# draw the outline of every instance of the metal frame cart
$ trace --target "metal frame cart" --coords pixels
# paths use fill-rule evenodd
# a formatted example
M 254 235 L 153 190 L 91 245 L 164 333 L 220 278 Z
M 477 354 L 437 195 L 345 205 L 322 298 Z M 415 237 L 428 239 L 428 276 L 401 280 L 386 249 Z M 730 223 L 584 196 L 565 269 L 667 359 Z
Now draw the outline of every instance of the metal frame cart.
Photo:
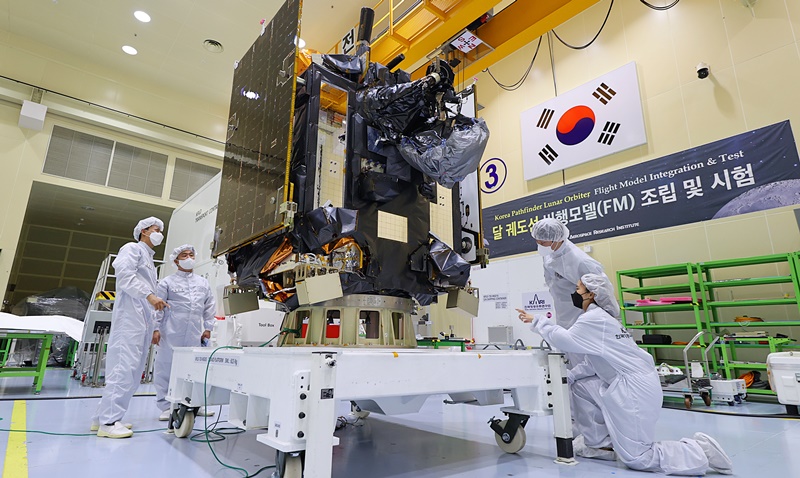
M 711 395 L 712 391 L 711 382 L 711 370 L 709 366 L 707 354 L 720 338 L 716 337 L 706 346 L 702 350 L 703 363 L 702 361 L 703 372 L 701 376 L 693 376 L 692 371 L 688 357 L 688 352 L 693 345 L 705 334 L 712 335 L 706 331 L 701 331 L 695 335 L 691 341 L 683 348 L 684 366 L 684 378 L 677 382 L 670 384 L 661 384 L 665 395 L 672 396 L 683 396 L 684 400 L 684 404 L 687 409 L 691 409 L 694 399 L 699 397 L 709 407 L 712 401 Z
M 54 334 L 50 332 L 41 332 L 12 330 L 0 331 L 0 377 L 9 377 L 30 376 L 34 377 L 33 385 L 34 389 L 34 394 L 38 395 L 41 391 L 53 337 Z M 6 362 L 12 349 L 12 345 L 15 339 L 25 339 L 42 340 L 38 355 L 38 361 L 35 367 L 6 367 Z

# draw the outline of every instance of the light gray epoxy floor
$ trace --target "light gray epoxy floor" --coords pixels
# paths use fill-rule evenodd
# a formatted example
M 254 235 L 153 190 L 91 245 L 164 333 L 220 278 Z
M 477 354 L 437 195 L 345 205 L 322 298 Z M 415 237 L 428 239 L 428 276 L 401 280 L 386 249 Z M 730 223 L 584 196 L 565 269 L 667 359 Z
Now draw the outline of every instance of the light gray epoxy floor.
M 349 426 L 337 432 L 342 444 L 334 448 L 333 477 L 340 478 L 528 477 L 594 478 L 599 477 L 645 477 L 654 475 L 628 470 L 622 464 L 582 459 L 578 466 L 569 467 L 553 463 L 555 451 L 551 418 L 532 418 L 526 427 L 528 445 L 517 455 L 506 455 L 499 450 L 486 423 L 493 415 L 502 416 L 498 406 L 443 405 L 444 396 L 431 396 L 420 413 L 391 417 L 372 415 L 359 426 Z M 139 433 L 130 439 L 112 440 L 93 437 L 63 437 L 27 434 L 29 478 L 48 478 L 55 476 L 70 478 L 190 476 L 194 477 L 237 478 L 243 475 L 218 465 L 206 445 L 159 432 Z M 768 474 L 774 476 L 800 476 L 800 456 L 796 452 L 800 437 L 800 420 L 725 416 L 664 409 L 660 415 L 657 439 L 678 439 L 701 430 L 715 436 L 732 457 L 736 476 L 752 477 Z M 29 400 L 27 404 L 27 429 L 71 433 L 88 433 L 89 419 L 99 400 L 93 399 Z M 222 460 L 252 472 L 274 462 L 274 451 L 255 440 L 256 431 L 251 431 L 212 445 Z M 126 420 L 133 422 L 136 430 L 157 429 L 164 425 L 156 420 L 158 412 L 150 395 L 133 398 Z M 0 401 L 0 428 L 9 427 L 13 401 Z M 0 434 L 0 463 L 4 458 L 8 432 Z M 338 411 L 345 415 L 349 405 L 341 403 Z M 270 476 L 270 469 L 258 476 Z M 195 428 L 203 425 L 199 418 Z
M 100 397 L 104 388 L 97 388 L 81 385 L 80 381 L 72 378 L 72 369 L 64 369 L 54 368 L 46 370 L 42 389 L 39 395 L 33 395 L 33 377 L 13 377 L 0 379 L 0 400 L 35 398 L 59 398 Z M 152 383 L 139 385 L 136 395 L 154 395 L 155 393 Z

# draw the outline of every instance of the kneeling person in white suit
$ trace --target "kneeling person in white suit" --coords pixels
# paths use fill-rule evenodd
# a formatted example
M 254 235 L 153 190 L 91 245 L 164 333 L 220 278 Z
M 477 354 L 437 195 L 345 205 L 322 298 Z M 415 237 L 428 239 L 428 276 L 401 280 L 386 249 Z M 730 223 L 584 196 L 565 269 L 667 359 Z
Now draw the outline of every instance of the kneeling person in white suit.
M 613 288 L 607 277 L 594 274 L 584 274 L 578 283 L 576 291 L 572 296 L 573 305 L 584 311 L 568 330 L 541 316 L 531 316 L 518 308 L 520 321 L 532 323 L 531 330 L 539 334 L 551 345 L 565 352 L 585 354 L 585 360 L 567 372 L 574 405 L 575 429 L 580 433 L 573 442 L 576 454 L 580 456 L 609 459 L 616 457 L 631 469 L 678 475 L 704 475 L 710 468 L 722 474 L 732 474 L 732 461 L 714 439 L 702 433 L 695 433 L 692 439 L 654 442 L 656 423 L 662 406 L 663 394 L 652 357 L 638 346 L 621 324 L 607 310 L 619 310 L 614 297 Z
M 177 266 L 179 271 L 159 281 L 157 295 L 165 300 L 170 307 L 157 314 L 152 340 L 158 347 L 154 370 L 154 383 L 156 390 L 157 406 L 162 412 L 158 420 L 169 421 L 171 405 L 165 398 L 168 392 L 174 347 L 196 347 L 208 340 L 214 323 L 215 301 L 210 285 L 206 279 L 193 273 L 195 257 L 195 249 L 191 244 L 185 244 L 175 249 L 170 256 L 170 261 Z M 211 416 L 214 412 L 207 412 L 201 406 L 198 416 Z

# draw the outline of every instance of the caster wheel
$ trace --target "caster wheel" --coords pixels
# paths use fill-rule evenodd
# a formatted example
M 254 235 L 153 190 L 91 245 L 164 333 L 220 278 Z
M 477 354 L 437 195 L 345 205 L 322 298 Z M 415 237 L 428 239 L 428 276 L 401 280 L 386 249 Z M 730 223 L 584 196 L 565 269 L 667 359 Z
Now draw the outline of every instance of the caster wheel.
M 278 476 L 280 478 L 302 478 L 303 472 L 303 453 L 286 453 L 278 451 L 276 453 L 276 468 L 274 476 Z
M 179 426 L 174 429 L 174 433 L 176 437 L 180 438 L 184 438 L 188 436 L 192 432 L 195 421 L 195 416 L 193 412 L 187 410 L 182 421 Z
M 693 401 L 692 397 L 688 396 L 684 398 L 684 404 L 686 409 L 691 409 L 692 407 Z
M 729 401 L 731 402 L 727 402 L 729 406 L 734 406 L 735 404 L 735 402 L 733 401 Z
M 526 440 L 526 434 L 523 427 L 519 426 L 514 437 L 510 442 L 506 443 L 500 434 L 495 434 L 496 444 L 506 453 L 513 454 L 518 452 L 525 446 Z M 499 423 L 500 427 L 505 428 L 508 420 L 504 420 Z
M 701 397 L 706 406 L 711 406 L 712 401 L 711 396 L 709 393 L 705 393 L 701 394 Z
M 351 401 L 351 416 L 357 419 L 364 419 L 368 417 L 370 413 L 369 411 L 365 411 L 360 408 L 354 401 Z
M 302 478 L 302 459 L 298 456 L 289 456 L 286 460 L 286 464 L 282 478 Z

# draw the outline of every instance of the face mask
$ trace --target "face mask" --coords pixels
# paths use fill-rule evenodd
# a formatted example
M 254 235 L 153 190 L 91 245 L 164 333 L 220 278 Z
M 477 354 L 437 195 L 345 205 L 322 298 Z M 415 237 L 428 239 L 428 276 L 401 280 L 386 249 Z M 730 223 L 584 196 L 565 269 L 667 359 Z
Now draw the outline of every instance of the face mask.
M 539 245 L 537 245 L 537 252 L 539 252 L 539 254 L 543 256 L 547 256 L 553 253 L 554 252 L 552 248 L 547 246 Z
M 571 294 L 571 296 L 572 302 L 575 307 L 581 309 L 582 311 L 583 307 L 583 302 L 584 300 L 581 294 L 576 291 Z
M 196 259 L 189 258 L 185 259 L 178 260 L 179 266 L 185 270 L 191 270 L 194 268 L 195 260 Z
M 163 239 L 163 234 L 159 232 L 154 232 L 150 234 L 150 241 L 154 247 L 158 246 L 162 243 Z

